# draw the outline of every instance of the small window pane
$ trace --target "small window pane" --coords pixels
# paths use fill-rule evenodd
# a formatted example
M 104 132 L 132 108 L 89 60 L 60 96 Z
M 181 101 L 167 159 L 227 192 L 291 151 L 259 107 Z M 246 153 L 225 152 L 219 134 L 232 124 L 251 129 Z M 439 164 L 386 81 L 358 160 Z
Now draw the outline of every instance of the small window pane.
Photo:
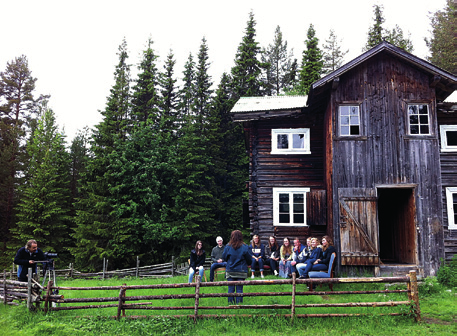
M 282 194 L 279 194 L 279 202 L 282 203 L 289 203 L 289 194 L 284 193 L 280 193 Z
M 277 148 L 280 149 L 287 149 L 289 147 L 288 142 L 288 135 L 286 134 L 278 134 L 277 139 Z
M 351 126 L 350 129 L 350 134 L 353 135 L 359 135 L 360 133 L 360 131 L 359 126 Z
M 279 217 L 279 223 L 290 223 L 289 216 L 289 214 L 280 214 Z
M 419 134 L 419 126 L 417 125 L 411 125 L 411 134 Z
M 294 223 L 297 224 L 303 224 L 304 222 L 304 215 L 302 214 L 294 214 L 293 219 L 294 217 Z
M 420 128 L 420 134 L 429 134 L 429 126 L 427 125 L 421 125 Z
M 349 115 L 350 113 L 350 106 L 340 106 L 340 115 Z
M 280 202 L 279 207 L 279 212 L 283 213 L 286 212 L 288 213 L 289 211 L 289 204 L 287 203 L 281 204 Z
M 293 209 L 294 209 L 294 213 L 303 213 L 304 211 L 304 205 L 302 204 L 294 204 Z
M 420 115 L 420 124 L 428 124 L 428 115 Z
M 354 106 L 350 107 L 350 112 L 351 116 L 356 115 L 358 115 L 358 108 L 357 106 Z
M 409 104 L 408 109 L 409 114 L 417 114 L 417 105 L 410 105 Z
M 293 148 L 304 148 L 304 134 L 293 134 Z
M 446 133 L 446 137 L 447 145 L 450 146 L 457 146 L 457 131 L 447 131 Z
M 351 125 L 359 125 L 359 117 L 357 116 L 352 116 L 351 115 L 350 120 Z
M 411 115 L 410 118 L 410 123 L 411 125 L 415 125 L 419 123 L 418 116 L 416 115 Z
M 298 194 L 294 194 L 293 197 L 294 203 L 303 203 L 304 201 L 304 194 L 302 193 Z
M 452 196 L 454 205 L 454 209 L 457 203 L 457 193 L 453 193 Z
M 350 116 L 342 116 L 341 119 L 341 125 L 349 125 L 350 118 L 348 117 Z
M 342 126 L 341 129 L 341 135 L 349 135 L 349 126 Z
M 419 114 L 424 114 L 428 115 L 428 105 L 419 105 Z

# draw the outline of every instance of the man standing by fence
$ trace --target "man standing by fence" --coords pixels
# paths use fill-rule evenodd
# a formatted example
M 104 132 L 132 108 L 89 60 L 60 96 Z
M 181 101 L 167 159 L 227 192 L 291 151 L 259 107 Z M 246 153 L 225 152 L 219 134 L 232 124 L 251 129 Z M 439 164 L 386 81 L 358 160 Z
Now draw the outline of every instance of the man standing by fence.
M 37 242 L 34 240 L 29 240 L 25 247 L 21 247 L 18 251 L 14 259 L 14 263 L 20 266 L 21 270 L 18 273 L 18 281 L 27 282 L 28 280 L 28 269 L 32 267 L 32 273 L 36 273 L 37 270 L 36 261 L 42 261 L 46 259 L 42 251 L 37 246 Z
M 212 264 L 210 270 L 210 281 L 212 282 L 214 281 L 214 277 L 215 269 L 223 267 L 226 267 L 226 263 L 222 256 L 223 254 L 224 248 L 223 241 L 222 237 L 218 236 L 216 239 L 217 245 L 212 250 L 211 254 L 211 258 Z

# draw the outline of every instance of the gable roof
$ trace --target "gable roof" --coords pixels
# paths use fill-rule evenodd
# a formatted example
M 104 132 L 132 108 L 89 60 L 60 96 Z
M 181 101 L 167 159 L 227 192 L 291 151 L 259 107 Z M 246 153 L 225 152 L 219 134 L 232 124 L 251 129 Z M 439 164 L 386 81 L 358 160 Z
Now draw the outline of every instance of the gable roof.
M 235 121 L 242 121 L 255 120 L 263 118 L 268 118 L 293 114 L 297 112 L 301 112 L 304 107 L 305 109 L 308 98 L 307 96 L 267 96 L 265 97 L 241 97 L 234 106 L 231 111 L 233 117 Z
M 410 53 L 385 41 L 362 54 L 326 76 L 315 82 L 311 85 L 310 99 L 319 89 L 335 80 L 338 80 L 338 77 L 356 67 L 370 58 L 382 52 L 386 52 L 413 65 L 435 77 L 449 85 L 446 91 L 440 90 L 439 99 L 443 100 L 455 90 L 457 89 L 457 76 L 438 67 Z

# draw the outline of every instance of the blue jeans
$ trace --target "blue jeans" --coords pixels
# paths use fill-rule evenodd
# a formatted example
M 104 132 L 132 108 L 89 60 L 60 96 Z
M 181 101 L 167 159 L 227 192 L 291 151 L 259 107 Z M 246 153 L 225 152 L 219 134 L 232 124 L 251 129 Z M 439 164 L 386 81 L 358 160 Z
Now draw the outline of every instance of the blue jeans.
M 301 273 L 299 269 L 299 272 L 300 276 L 304 276 L 307 277 L 309 272 L 310 271 L 314 271 L 327 270 L 327 265 L 323 264 L 314 264 L 311 262 L 312 263 L 307 263 L 305 267 L 303 269 L 302 267 Z
M 210 272 L 210 281 L 213 282 L 214 280 L 214 275 L 215 269 L 222 267 L 226 267 L 227 263 L 226 262 L 222 262 L 220 263 L 214 263 L 211 265 Z
M 270 258 L 265 261 L 265 265 L 269 265 L 272 271 L 277 271 L 278 267 L 278 261 L 273 260 L 273 259 Z
M 193 278 L 195 271 L 191 266 L 189 269 L 189 278 L 188 282 L 191 283 L 192 283 Z M 199 271 L 200 278 L 202 279 L 203 275 L 204 275 L 204 271 L 203 266 Z
M 263 270 L 264 263 L 263 265 L 263 259 L 261 258 L 259 258 L 258 262 L 256 259 L 252 258 L 252 262 L 251 267 L 252 272 L 254 272 L 258 264 L 259 270 L 261 272 L 263 272 L 264 268 Z
M 228 293 L 234 293 L 235 291 L 235 286 L 236 288 L 236 293 L 243 293 L 243 285 L 229 285 L 228 288 Z M 231 281 L 243 281 L 246 279 L 240 278 L 229 278 L 226 280 Z M 243 297 L 236 297 L 236 303 L 242 303 L 243 301 Z M 234 297 L 228 297 L 228 303 L 231 304 L 234 302 Z

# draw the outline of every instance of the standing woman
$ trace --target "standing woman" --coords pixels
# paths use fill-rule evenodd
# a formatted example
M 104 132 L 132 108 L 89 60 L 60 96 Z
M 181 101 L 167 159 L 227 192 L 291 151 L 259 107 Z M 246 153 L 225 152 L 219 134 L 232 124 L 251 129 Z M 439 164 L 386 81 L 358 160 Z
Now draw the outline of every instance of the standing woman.
M 318 259 L 314 262 L 311 270 L 314 271 L 328 270 L 328 268 L 330 261 L 332 253 L 336 253 L 336 249 L 333 245 L 333 243 L 332 239 L 328 236 L 323 236 L 322 241 L 322 247 L 323 255 L 321 259 Z
M 263 244 L 260 241 L 260 239 L 258 235 L 254 235 L 253 238 L 251 245 L 249 247 L 251 254 L 252 258 L 252 262 L 251 267 L 252 274 L 251 278 L 255 278 L 254 273 L 255 273 L 255 269 L 258 265 L 261 276 L 261 278 L 265 278 L 263 273 L 264 269 L 264 265 L 263 261 L 265 249 Z
M 280 276 L 284 278 L 288 278 L 291 274 L 291 263 L 293 255 L 292 246 L 291 246 L 289 238 L 285 237 L 283 241 L 283 245 L 281 246 L 280 253 L 280 257 L 281 259 L 279 263 L 279 276 Z
M 270 267 L 273 271 L 276 276 L 278 275 L 278 271 L 277 271 L 280 258 L 280 249 L 274 236 L 270 236 L 268 245 L 265 248 L 265 265 L 269 265 Z
M 232 230 L 230 241 L 226 246 L 223 253 L 223 259 L 227 262 L 226 269 L 226 277 L 228 281 L 244 281 L 247 277 L 248 269 L 248 265 L 251 265 L 252 258 L 249 252 L 248 246 L 244 243 L 242 234 L 240 230 Z M 243 293 L 243 285 L 228 285 L 228 293 L 234 293 L 236 288 L 236 293 Z M 236 303 L 243 303 L 243 297 L 236 297 Z M 234 297 L 228 297 L 228 303 L 231 304 L 234 302 Z
M 206 256 L 206 254 L 202 247 L 202 243 L 199 239 L 195 244 L 195 249 L 191 251 L 190 257 L 190 261 L 189 276 L 188 282 L 191 283 L 195 272 L 199 269 L 199 274 L 201 278 L 202 278 L 204 274 L 204 270 L 203 266 L 205 262 Z

